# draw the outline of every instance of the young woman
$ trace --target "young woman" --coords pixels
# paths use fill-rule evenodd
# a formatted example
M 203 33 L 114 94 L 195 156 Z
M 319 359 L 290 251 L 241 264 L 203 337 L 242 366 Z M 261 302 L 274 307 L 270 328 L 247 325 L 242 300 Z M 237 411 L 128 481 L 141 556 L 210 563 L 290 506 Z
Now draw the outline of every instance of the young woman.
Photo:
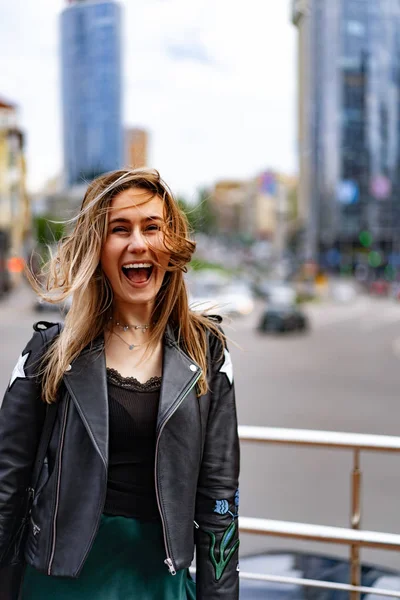
M 182 600 L 238 599 L 238 490 L 239 452 L 232 366 L 218 317 L 207 317 L 190 311 L 183 276 L 196 245 L 188 239 L 187 221 L 156 170 L 122 170 L 103 175 L 90 184 L 71 234 L 63 239 L 49 265 L 43 298 L 58 302 L 73 294 L 73 301 L 60 334 L 58 325 L 40 322 L 14 369 L 0 412 L 0 590 L 7 565 L 27 563 L 20 592 L 22 600 Z M 196 548 L 196 586 L 187 573 Z M 38 447 L 46 453 L 38 469 Z M 42 441 L 52 422 L 48 443 Z

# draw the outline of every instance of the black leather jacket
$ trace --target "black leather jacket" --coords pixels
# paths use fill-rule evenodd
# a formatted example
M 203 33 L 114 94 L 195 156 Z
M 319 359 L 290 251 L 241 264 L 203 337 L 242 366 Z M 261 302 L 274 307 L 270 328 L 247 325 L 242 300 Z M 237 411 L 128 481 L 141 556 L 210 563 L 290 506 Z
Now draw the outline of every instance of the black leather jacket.
M 238 495 L 239 449 L 234 388 L 229 354 L 226 349 L 221 358 L 221 344 L 209 333 L 209 393 L 198 398 L 194 389 L 202 371 L 179 347 L 170 328 L 165 335 L 162 383 L 158 415 L 155 472 L 157 496 L 164 533 L 166 564 L 172 574 L 191 565 L 196 544 L 197 579 L 197 598 L 203 600 L 238 599 Z M 108 455 L 108 409 L 104 339 L 100 337 L 84 350 L 65 373 L 57 400 L 57 414 L 47 453 L 34 495 L 30 526 L 24 558 L 30 565 L 53 576 L 78 577 L 97 533 L 106 495 Z M 44 342 L 40 331 L 36 331 L 23 352 L 18 366 L 14 371 L 0 411 L 0 568 L 22 559 L 14 553 L 13 542 L 21 520 L 20 507 L 24 505 L 47 407 L 41 399 L 40 381 L 36 375 L 37 366 L 44 351 Z

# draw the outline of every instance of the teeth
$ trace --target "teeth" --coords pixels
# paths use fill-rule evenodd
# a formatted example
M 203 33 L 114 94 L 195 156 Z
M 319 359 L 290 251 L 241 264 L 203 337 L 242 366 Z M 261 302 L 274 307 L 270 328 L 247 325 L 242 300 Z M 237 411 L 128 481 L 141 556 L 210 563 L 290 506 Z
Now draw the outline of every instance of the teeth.
M 135 264 L 131 264 L 123 265 L 123 268 L 127 269 L 134 268 L 132 269 L 145 268 L 151 268 L 153 264 L 149 263 L 133 263 Z

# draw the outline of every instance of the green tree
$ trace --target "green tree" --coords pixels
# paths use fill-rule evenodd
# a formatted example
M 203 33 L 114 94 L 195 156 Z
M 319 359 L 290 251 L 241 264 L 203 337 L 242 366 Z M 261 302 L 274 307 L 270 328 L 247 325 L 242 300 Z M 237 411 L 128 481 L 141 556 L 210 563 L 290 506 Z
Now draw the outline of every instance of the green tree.
M 216 229 L 216 217 L 215 212 L 212 206 L 210 190 L 201 187 L 198 191 L 198 202 L 196 206 L 196 230 L 208 234 L 215 233 Z
M 209 190 L 203 188 L 198 191 L 198 199 L 196 204 L 190 205 L 184 198 L 180 196 L 177 198 L 177 202 L 181 209 L 185 212 L 191 228 L 195 232 L 201 232 L 211 234 L 215 232 L 216 228 L 216 217 L 212 207 Z
M 49 215 L 45 216 L 42 215 L 34 217 L 33 224 L 33 230 L 38 244 L 42 245 L 53 244 L 58 241 L 63 237 L 65 230 L 63 223 L 57 222 Z

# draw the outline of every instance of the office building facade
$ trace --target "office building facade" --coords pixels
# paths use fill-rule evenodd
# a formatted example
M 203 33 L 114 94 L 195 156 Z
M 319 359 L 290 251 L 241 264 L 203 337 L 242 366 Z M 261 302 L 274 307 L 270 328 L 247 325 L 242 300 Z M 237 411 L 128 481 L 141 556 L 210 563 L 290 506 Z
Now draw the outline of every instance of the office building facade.
M 124 159 L 124 146 L 122 120 L 121 30 L 121 9 L 118 3 L 111 0 L 71 0 L 61 15 L 62 102 L 63 106 L 64 160 L 65 181 L 67 188 L 92 179 L 101 173 L 122 167 Z
M 381 262 L 400 262 L 400 0 L 295 0 L 293 4 L 293 21 L 299 29 L 299 103 L 298 107 L 299 123 L 300 206 L 306 233 L 305 254 L 310 258 L 333 264 L 359 260 L 361 254 L 372 250 L 381 255 Z

